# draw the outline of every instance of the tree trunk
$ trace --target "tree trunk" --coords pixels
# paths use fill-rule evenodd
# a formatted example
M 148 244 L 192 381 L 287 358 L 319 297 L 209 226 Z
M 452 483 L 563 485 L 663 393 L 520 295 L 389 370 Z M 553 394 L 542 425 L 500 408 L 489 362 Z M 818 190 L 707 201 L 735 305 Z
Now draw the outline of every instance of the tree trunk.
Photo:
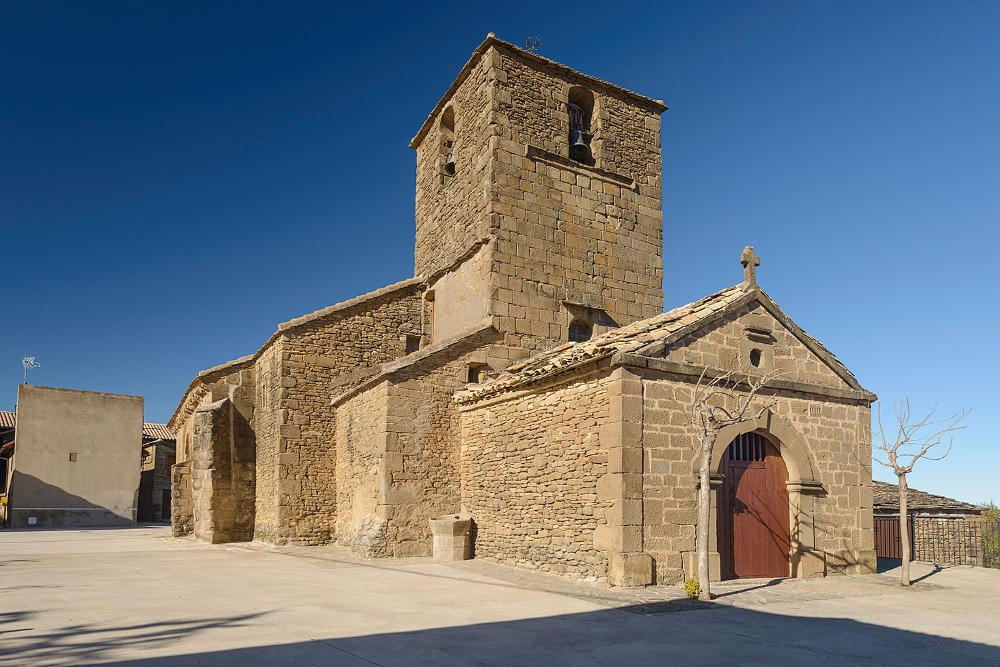
M 703 434 L 699 475 L 698 512 L 696 549 L 697 553 L 697 571 L 699 584 L 701 588 L 700 600 L 711 600 L 709 566 L 709 536 L 711 496 L 710 481 L 710 474 L 711 456 L 715 440 L 715 434 Z
M 898 478 L 899 500 L 899 511 L 902 565 L 901 566 L 901 586 L 911 586 L 910 573 L 910 554 L 911 550 L 910 539 L 907 500 L 907 481 L 905 473 L 897 473 Z

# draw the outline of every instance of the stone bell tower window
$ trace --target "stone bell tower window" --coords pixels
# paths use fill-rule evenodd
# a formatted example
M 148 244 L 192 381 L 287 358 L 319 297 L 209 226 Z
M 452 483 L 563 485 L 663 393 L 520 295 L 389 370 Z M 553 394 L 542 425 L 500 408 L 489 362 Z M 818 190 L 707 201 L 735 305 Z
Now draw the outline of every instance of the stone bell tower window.
M 442 173 L 448 176 L 454 176 L 456 172 L 456 165 L 454 139 L 455 139 L 455 114 L 453 106 L 448 106 L 442 113 L 440 124 L 440 149 Z
M 569 157 L 575 161 L 590 165 L 594 162 L 592 154 L 591 143 L 593 136 L 591 126 L 594 108 L 594 95 L 588 90 L 581 87 L 572 87 L 569 93 L 567 106 L 569 118 Z

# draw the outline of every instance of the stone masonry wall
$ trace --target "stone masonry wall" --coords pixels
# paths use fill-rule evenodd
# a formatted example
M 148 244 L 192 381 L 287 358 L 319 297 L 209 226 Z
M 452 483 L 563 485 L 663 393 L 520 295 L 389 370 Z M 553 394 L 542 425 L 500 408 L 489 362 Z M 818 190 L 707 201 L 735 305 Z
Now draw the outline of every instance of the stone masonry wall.
M 178 537 L 189 535 L 193 530 L 193 506 L 191 476 L 191 462 L 182 462 L 174 465 L 171 469 L 172 490 L 170 515 L 171 519 L 171 536 Z
M 781 379 L 798 381 L 826 387 L 848 388 L 846 382 L 758 303 L 752 302 L 744 307 L 736 310 L 706 330 L 701 330 L 672 344 L 666 359 L 702 368 L 754 370 L 748 364 L 748 354 L 751 349 L 760 349 L 763 354 L 761 370 L 775 370 Z M 770 332 L 770 336 L 758 337 L 758 341 L 749 341 L 747 327 Z
M 357 393 L 337 407 L 336 462 L 336 533 L 338 542 L 367 557 L 387 556 L 384 474 L 384 459 L 386 447 L 386 423 L 388 396 L 388 383 L 384 381 Z
M 252 539 L 254 527 L 255 471 L 256 445 L 254 433 L 251 426 L 254 410 L 254 373 L 250 370 L 242 370 L 228 376 L 216 389 L 223 397 L 213 403 L 202 405 L 194 412 L 191 469 L 194 533 L 197 538 L 212 542 L 248 541 Z
M 491 69 L 492 55 L 483 58 L 467 79 L 462 83 L 449 102 L 455 113 L 454 144 L 457 171 L 453 177 L 444 174 L 445 151 L 442 147 L 443 138 L 439 113 L 417 150 L 416 189 L 416 238 L 414 275 L 429 278 L 454 264 L 477 243 L 486 239 L 489 234 L 487 207 L 492 195 L 489 142 L 494 130 L 492 126 L 492 92 L 495 86 Z
M 281 374 L 281 408 L 278 413 L 279 447 L 280 528 L 277 541 L 291 540 L 300 543 L 324 543 L 333 539 L 336 520 L 336 410 L 329 404 L 333 394 L 345 391 L 360 381 L 359 371 L 372 370 L 405 354 L 405 334 L 420 335 L 421 304 L 419 286 L 372 299 L 333 314 L 315 319 L 284 331 Z
M 257 449 L 256 456 L 256 483 L 254 540 L 273 541 L 280 533 L 278 512 L 280 496 L 278 485 L 280 436 L 279 431 L 281 403 L 284 389 L 282 385 L 282 357 L 285 343 L 284 338 L 279 336 L 257 356 L 254 362 L 255 373 L 257 377 L 253 426 L 256 436 Z
M 594 122 L 603 124 L 604 147 L 594 168 L 568 160 L 568 114 L 566 105 L 573 78 L 526 62 L 502 51 L 496 61 L 498 139 L 494 142 L 496 195 L 490 211 L 497 243 L 494 255 L 494 297 L 492 309 L 502 331 L 566 341 L 570 314 L 562 304 L 563 300 L 606 311 L 619 325 L 658 314 L 663 309 L 661 179 L 658 115 L 599 89 L 593 91 L 599 103 Z
M 826 491 L 825 496 L 815 498 L 815 547 L 824 553 L 829 572 L 852 571 L 860 551 L 873 549 L 871 473 L 861 462 L 870 459 L 870 408 L 855 402 L 782 392 L 776 399 L 775 413 L 789 422 L 804 439 L 818 468 L 814 472 Z M 644 486 L 644 549 L 655 558 L 658 583 L 671 583 L 683 578 L 682 552 L 694 551 L 697 500 L 694 478 L 697 430 L 688 420 L 694 384 L 666 379 L 651 373 L 643 381 L 644 408 L 643 412 Z
M 429 358 L 394 373 L 390 380 L 387 425 L 389 448 L 385 459 L 386 503 L 389 508 L 387 534 L 392 556 L 430 555 L 432 539 L 428 521 L 432 517 L 459 512 L 462 502 L 460 484 L 460 428 L 457 406 L 452 400 L 454 392 L 467 384 L 469 363 L 485 365 L 495 372 L 509 364 L 506 348 L 492 344 L 484 345 L 481 338 L 458 343 Z
M 590 378 L 542 391 L 530 391 L 505 401 L 479 403 L 461 412 L 461 470 L 463 510 L 473 515 L 477 529 L 475 556 L 488 558 L 502 563 L 561 574 L 574 578 L 598 579 L 607 576 L 607 554 L 594 548 L 594 534 L 609 503 L 597 502 L 597 482 L 607 471 L 607 452 L 600 438 L 601 428 L 609 421 L 608 377 Z

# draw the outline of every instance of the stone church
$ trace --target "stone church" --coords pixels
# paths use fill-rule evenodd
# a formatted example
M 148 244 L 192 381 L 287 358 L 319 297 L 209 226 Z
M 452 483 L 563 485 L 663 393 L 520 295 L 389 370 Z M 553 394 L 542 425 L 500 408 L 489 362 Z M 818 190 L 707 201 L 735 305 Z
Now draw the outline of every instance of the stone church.
M 869 406 L 875 399 L 825 347 L 798 327 L 756 284 L 757 256 L 744 250 L 743 282 L 679 308 L 663 313 L 661 116 L 666 105 L 501 41 L 491 34 L 473 53 L 412 140 L 417 162 L 414 277 L 283 323 L 255 353 L 203 371 L 191 382 L 169 423 L 178 443 L 173 478 L 173 532 L 213 542 L 257 540 L 278 544 L 342 544 L 368 557 L 430 555 L 432 517 L 459 513 L 473 518 L 475 558 L 624 586 L 676 582 L 691 572 L 696 513 L 696 429 L 689 418 L 693 389 L 702 373 L 781 371 L 765 391 L 773 405 L 762 416 L 725 430 L 713 458 L 712 576 L 812 576 L 874 569 Z

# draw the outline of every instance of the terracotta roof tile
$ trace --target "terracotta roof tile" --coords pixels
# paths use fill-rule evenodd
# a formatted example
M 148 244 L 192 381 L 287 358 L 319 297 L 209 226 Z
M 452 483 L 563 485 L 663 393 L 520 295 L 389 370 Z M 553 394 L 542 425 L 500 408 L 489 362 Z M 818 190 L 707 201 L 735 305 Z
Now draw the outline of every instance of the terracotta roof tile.
M 146 439 L 152 439 L 173 440 L 176 438 L 165 424 L 149 423 L 144 423 L 142 435 Z
M 699 300 L 652 317 L 617 328 L 583 342 L 562 344 L 519 363 L 513 365 L 493 381 L 457 394 L 456 401 L 465 402 L 507 390 L 519 385 L 552 376 L 586 361 L 608 357 L 618 353 L 637 352 L 643 348 L 706 318 L 753 292 L 754 288 L 744 282 Z
M 7 411 L 0 411 L 0 428 L 15 428 L 16 424 L 16 413 Z

